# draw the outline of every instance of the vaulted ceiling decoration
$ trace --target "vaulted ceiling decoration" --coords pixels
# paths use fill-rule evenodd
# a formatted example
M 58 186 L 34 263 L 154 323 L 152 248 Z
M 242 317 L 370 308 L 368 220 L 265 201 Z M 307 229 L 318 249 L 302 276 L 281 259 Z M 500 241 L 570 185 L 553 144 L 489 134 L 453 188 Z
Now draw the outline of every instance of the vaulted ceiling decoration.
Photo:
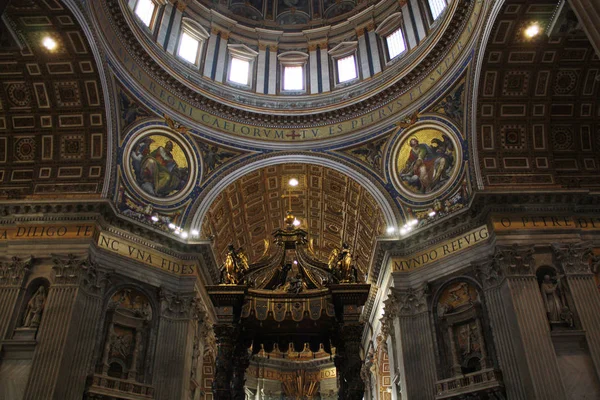
M 367 270 L 376 237 L 384 232 L 384 221 L 382 212 L 372 195 L 355 181 L 340 172 L 321 166 L 305 164 L 286 164 L 268 167 L 252 172 L 229 185 L 214 201 L 204 219 L 202 237 L 213 237 L 215 250 L 220 263 L 224 258 L 229 244 L 243 248 L 251 261 L 257 261 L 265 252 L 265 240 L 270 243 L 272 231 L 284 226 L 284 218 L 289 207 L 288 182 L 293 176 L 299 180 L 299 184 L 291 193 L 291 208 L 294 214 L 301 222 L 301 228 L 307 230 L 317 259 L 326 261 L 332 249 L 341 247 L 344 242 L 350 246 L 359 269 L 363 272 Z
M 0 76 L 3 82 L 0 88 L 0 197 L 17 198 L 48 198 L 70 196 L 95 198 L 101 194 L 105 172 L 106 160 L 107 123 L 101 83 L 94 58 L 84 32 L 71 12 L 59 0 L 42 1 L 12 1 L 3 15 L 0 49 Z M 55 50 L 49 50 L 41 44 L 47 36 L 57 43 Z
M 489 189 L 500 189 L 520 187 L 558 188 L 565 187 L 595 188 L 599 187 L 600 149 L 600 60 L 575 20 L 559 19 L 557 24 L 551 24 L 557 1 L 509 1 L 504 6 L 495 23 L 487 44 L 478 90 L 477 119 L 477 147 L 484 186 Z M 534 22 L 543 28 L 541 34 L 529 40 L 523 32 Z

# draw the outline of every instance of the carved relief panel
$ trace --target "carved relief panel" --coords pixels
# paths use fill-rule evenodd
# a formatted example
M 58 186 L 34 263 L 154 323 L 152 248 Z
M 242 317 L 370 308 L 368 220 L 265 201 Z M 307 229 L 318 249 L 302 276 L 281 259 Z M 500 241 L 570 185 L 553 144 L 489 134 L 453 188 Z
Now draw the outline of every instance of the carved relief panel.
M 439 291 L 434 302 L 434 316 L 438 346 L 441 379 L 475 372 L 493 367 L 493 362 L 488 355 L 492 341 L 490 336 L 487 332 L 487 325 L 481 295 L 477 287 L 472 283 L 466 280 L 456 280 L 445 284 Z

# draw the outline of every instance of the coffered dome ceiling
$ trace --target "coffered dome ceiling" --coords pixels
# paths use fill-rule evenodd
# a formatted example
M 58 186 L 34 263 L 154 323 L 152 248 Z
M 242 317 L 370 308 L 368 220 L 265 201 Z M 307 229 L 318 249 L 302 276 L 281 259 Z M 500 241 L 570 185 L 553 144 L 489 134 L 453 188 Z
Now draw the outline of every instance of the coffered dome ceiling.
M 483 64 L 478 87 L 476 141 L 482 184 L 486 189 L 530 188 L 596 188 L 600 186 L 598 171 L 600 167 L 600 61 L 572 11 L 567 6 L 558 15 L 556 1 L 510 1 L 503 6 L 490 33 L 483 57 Z M 543 33 L 529 40 L 523 31 L 535 22 L 541 27 Z
M 11 1 L 4 13 L 0 45 L 0 103 L 0 197 L 17 199 L 25 197 L 41 199 L 73 197 L 99 198 L 102 192 L 107 162 L 107 122 L 102 84 L 92 50 L 82 28 L 73 14 L 59 1 L 21 1 Z M 41 44 L 46 36 L 57 42 L 56 50 L 50 51 Z

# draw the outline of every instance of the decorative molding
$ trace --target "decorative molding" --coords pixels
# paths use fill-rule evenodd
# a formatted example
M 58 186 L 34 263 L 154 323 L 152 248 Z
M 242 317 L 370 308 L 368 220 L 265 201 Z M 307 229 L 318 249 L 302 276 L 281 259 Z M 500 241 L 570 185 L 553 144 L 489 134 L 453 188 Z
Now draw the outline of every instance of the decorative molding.
M 497 246 L 493 258 L 493 263 L 497 263 L 497 270 L 499 268 L 505 276 L 516 276 L 533 275 L 535 271 L 535 262 L 533 255 L 535 251 L 533 246 L 520 246 L 516 243 L 511 246 Z

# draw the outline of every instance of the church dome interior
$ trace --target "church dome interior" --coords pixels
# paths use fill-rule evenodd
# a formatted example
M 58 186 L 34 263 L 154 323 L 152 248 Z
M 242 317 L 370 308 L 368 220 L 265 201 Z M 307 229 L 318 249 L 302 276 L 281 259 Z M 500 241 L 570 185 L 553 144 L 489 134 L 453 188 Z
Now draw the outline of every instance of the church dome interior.
M 398 400 L 521 399 L 576 400 L 600 397 L 600 6 L 590 0 L 8 0 L 0 6 L 0 400 Z

